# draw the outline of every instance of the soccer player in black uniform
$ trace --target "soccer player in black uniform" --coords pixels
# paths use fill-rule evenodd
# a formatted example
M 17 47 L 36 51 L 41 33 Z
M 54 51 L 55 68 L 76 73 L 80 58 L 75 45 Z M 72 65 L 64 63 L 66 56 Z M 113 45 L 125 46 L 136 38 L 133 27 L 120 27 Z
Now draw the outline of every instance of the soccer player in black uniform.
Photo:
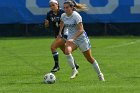
M 66 41 L 61 37 L 62 38 L 58 37 L 57 37 L 59 33 L 59 27 L 60 29 L 59 23 L 60 25 L 60 20 L 61 16 L 64 12 L 63 10 L 59 8 L 59 4 L 57 0 L 51 0 L 49 1 L 50 7 L 51 10 L 47 13 L 47 16 L 45 20 L 45 27 L 49 27 L 54 33 L 55 39 L 54 41 L 51 45 L 51 49 L 53 56 L 55 64 L 52 70 L 50 71 L 52 72 L 56 72 L 60 69 L 59 64 L 59 59 L 58 55 L 57 48 L 60 48 L 63 52 L 65 55 L 65 43 Z M 75 63 L 76 68 L 78 69 L 80 67 Z M 63 36 L 63 31 L 62 34 Z

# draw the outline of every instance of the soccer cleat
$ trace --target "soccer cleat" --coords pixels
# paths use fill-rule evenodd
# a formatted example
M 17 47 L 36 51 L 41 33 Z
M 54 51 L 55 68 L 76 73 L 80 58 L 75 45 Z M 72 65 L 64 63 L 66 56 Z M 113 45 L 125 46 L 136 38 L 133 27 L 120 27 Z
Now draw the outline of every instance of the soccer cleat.
M 78 71 L 74 69 L 73 68 L 72 74 L 70 78 L 70 79 L 74 79 L 78 74 Z
M 101 72 L 98 76 L 99 80 L 101 81 L 105 81 L 104 76 Z
M 76 69 L 79 69 L 79 65 L 77 64 L 75 65 Z
M 54 66 L 52 70 L 50 71 L 52 72 L 56 72 L 60 70 L 61 69 L 57 66 Z

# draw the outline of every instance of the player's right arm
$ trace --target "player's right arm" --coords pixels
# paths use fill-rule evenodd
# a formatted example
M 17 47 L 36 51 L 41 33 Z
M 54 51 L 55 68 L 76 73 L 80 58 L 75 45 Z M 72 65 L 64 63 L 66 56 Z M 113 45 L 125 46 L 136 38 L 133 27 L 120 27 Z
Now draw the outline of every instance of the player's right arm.
M 45 24 L 44 24 L 47 29 L 49 26 L 50 14 L 50 12 L 48 12 L 45 20 Z

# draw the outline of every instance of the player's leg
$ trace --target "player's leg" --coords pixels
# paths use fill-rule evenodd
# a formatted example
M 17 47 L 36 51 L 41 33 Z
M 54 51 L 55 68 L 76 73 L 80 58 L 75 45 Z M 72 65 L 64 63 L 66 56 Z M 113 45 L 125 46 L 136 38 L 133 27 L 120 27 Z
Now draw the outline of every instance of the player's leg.
M 59 66 L 59 55 L 57 51 L 57 48 L 61 47 L 59 46 L 64 46 L 65 45 L 65 41 L 61 38 L 56 38 L 53 43 L 52 42 L 51 49 L 52 53 L 55 64 L 52 70 L 50 71 L 52 72 L 56 72 L 60 69 Z
M 78 44 L 80 50 L 82 51 L 85 57 L 88 61 L 89 62 L 93 65 L 93 67 L 98 75 L 100 80 L 104 81 L 104 78 L 99 66 L 96 60 L 93 58 L 91 50 L 91 45 L 89 40 L 88 37 L 86 39 L 85 37 L 85 41 L 84 39 L 81 43 L 81 41 L 76 43 Z
M 75 78 L 78 73 L 78 72 L 74 63 L 74 59 L 71 53 L 73 53 L 71 52 L 77 48 L 77 47 L 74 43 L 70 43 L 70 45 L 67 41 L 66 43 L 65 50 L 65 54 L 69 64 L 72 69 L 72 74 L 70 78 L 72 79 Z
M 63 52 L 65 55 L 65 44 L 61 46 L 60 47 L 60 48 Z M 79 65 L 75 62 L 75 58 L 74 61 L 74 63 L 76 67 L 77 70 L 79 67 Z
M 88 51 L 83 52 L 83 53 L 85 57 L 88 61 L 89 62 L 93 65 L 93 67 L 98 75 L 99 79 L 99 80 L 104 81 L 104 77 L 101 71 L 97 61 L 93 58 L 91 51 L 91 49 L 86 50 Z

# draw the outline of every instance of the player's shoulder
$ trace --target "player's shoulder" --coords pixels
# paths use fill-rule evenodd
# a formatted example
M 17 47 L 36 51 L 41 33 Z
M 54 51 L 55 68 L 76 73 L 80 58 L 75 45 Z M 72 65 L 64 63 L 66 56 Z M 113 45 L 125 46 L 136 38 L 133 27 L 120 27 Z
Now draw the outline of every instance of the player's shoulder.
M 73 16 L 80 16 L 80 15 L 77 11 L 73 11 Z
M 77 11 L 73 11 L 73 17 L 76 18 L 81 18 L 81 16 Z
M 66 13 L 64 13 L 66 12 L 62 13 L 61 17 L 66 17 Z
M 47 12 L 47 15 L 53 14 L 53 11 L 51 10 Z

